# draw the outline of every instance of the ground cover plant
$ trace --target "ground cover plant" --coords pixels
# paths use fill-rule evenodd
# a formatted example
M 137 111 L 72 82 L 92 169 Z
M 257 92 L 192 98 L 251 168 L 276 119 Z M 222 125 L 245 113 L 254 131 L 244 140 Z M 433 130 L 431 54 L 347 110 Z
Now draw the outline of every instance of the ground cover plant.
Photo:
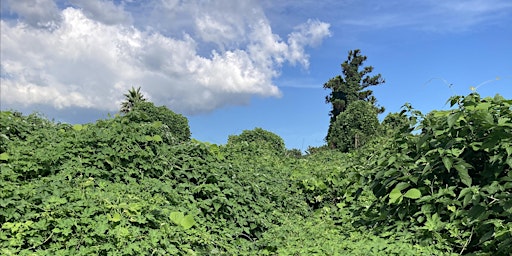
M 130 106 L 125 113 L 87 124 L 65 124 L 53 122 L 38 114 L 24 115 L 15 111 L 1 111 L 0 116 L 0 255 L 457 255 L 510 255 L 512 246 L 512 117 L 511 100 L 500 97 L 482 98 L 476 93 L 449 98 L 452 109 L 423 114 L 406 105 L 403 112 L 389 115 L 374 131 L 373 139 L 351 149 L 311 148 L 306 155 L 287 149 L 279 136 L 261 128 L 255 128 L 230 137 L 226 145 L 217 145 L 191 139 L 187 118 L 143 100 Z

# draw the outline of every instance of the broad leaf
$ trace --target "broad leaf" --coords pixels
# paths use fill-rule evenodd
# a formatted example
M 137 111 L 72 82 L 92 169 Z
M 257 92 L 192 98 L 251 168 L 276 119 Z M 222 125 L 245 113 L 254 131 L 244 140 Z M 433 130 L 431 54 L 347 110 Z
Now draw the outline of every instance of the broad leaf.
M 450 171 L 453 164 L 452 158 L 444 156 L 446 157 L 442 157 L 442 161 L 447 171 Z
M 184 229 L 188 229 L 192 227 L 195 223 L 195 221 L 191 215 L 188 215 L 183 218 L 182 219 L 181 223 L 180 224 Z
M 389 204 L 394 203 L 402 196 L 402 194 L 399 189 L 394 189 L 390 192 L 389 197 Z
M 171 212 L 169 217 L 175 224 L 180 225 L 182 221 L 182 220 L 184 217 L 184 213 L 180 212 Z
M 412 199 L 417 199 L 421 197 L 421 193 L 418 189 L 414 188 L 413 188 L 409 190 L 404 194 L 404 197 Z
M 0 160 L 5 161 L 7 161 L 9 158 L 9 156 L 7 152 L 3 152 L 5 153 L 1 153 L 0 156 Z

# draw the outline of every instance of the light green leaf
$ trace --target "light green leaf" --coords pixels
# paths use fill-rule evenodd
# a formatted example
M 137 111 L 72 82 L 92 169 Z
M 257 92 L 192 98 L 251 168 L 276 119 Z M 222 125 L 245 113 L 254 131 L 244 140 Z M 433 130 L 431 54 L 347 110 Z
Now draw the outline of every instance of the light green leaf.
M 162 142 L 162 139 L 160 135 L 154 135 L 153 137 L 153 141 L 158 142 Z
M 388 166 L 392 164 L 396 161 L 396 157 L 395 156 L 391 156 L 388 160 Z
M 122 217 L 119 213 L 114 213 L 114 214 L 112 217 L 109 213 L 108 216 L 109 220 L 113 222 L 117 222 L 121 221 Z
M 413 188 L 409 190 L 404 194 L 404 198 L 405 197 L 412 199 L 417 199 L 421 197 L 421 193 L 418 189 L 414 188 Z
M 395 203 L 397 200 L 398 199 L 402 196 L 402 194 L 399 189 L 394 189 L 390 192 L 389 197 L 389 204 Z
M 72 129 L 76 131 L 80 131 L 83 130 L 83 126 L 80 124 L 77 124 L 73 125 Z
M 195 221 L 191 215 L 188 215 L 181 219 L 180 225 L 185 229 L 188 229 L 192 227 L 195 223 Z
M 175 224 L 180 225 L 182 221 L 182 220 L 184 217 L 184 213 L 180 212 L 171 212 L 169 217 Z
M 153 141 L 153 137 L 148 135 L 146 135 L 145 138 L 146 141 Z
M 9 158 L 9 156 L 7 152 L 4 152 L 0 154 L 0 160 L 3 161 L 7 161 Z
M 156 121 L 152 123 L 152 126 L 157 129 L 161 127 L 163 124 L 161 121 Z

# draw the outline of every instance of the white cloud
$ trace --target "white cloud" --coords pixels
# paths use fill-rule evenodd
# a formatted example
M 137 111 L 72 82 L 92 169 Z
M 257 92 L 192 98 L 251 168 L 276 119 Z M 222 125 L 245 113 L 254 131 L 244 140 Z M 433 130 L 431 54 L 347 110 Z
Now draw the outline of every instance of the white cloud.
M 8 8 L 11 13 L 16 14 L 22 18 L 28 24 L 35 27 L 54 27 L 58 23 L 59 17 L 59 11 L 56 4 L 51 0 L 25 0 L 21 1 L 17 0 L 7 0 L 4 3 Z
M 325 37 L 329 35 L 329 24 L 311 20 L 299 26 L 289 35 L 286 42 L 273 32 L 268 21 L 255 5 L 241 4 L 230 9 L 239 16 L 221 15 L 221 10 L 228 2 L 216 7 L 209 17 L 200 16 L 206 12 L 191 7 L 212 8 L 190 1 L 186 3 L 166 1 L 167 8 L 195 14 L 192 23 L 183 23 L 181 35 L 169 35 L 154 28 L 145 29 L 129 25 L 130 17 L 123 8 L 104 1 L 94 1 L 80 5 L 81 9 L 69 8 L 59 11 L 60 24 L 50 29 L 28 26 L 26 18 L 15 24 L 1 20 L 1 99 L 3 105 L 32 105 L 36 104 L 51 105 L 56 108 L 67 108 L 80 107 L 114 111 L 118 110 L 123 94 L 132 86 L 141 86 L 145 95 L 157 104 L 164 104 L 176 111 L 189 114 L 207 112 L 223 106 L 234 104 L 247 104 L 253 95 L 278 97 L 281 91 L 272 83 L 279 73 L 279 68 L 285 63 L 308 65 L 308 56 L 305 52 L 304 47 L 317 45 Z M 208 42 L 216 44 L 207 55 L 200 51 Z M 115 15 L 109 18 L 104 15 L 111 9 Z M 246 11 L 251 11 L 256 15 L 248 17 Z M 175 17 L 183 17 L 178 12 Z

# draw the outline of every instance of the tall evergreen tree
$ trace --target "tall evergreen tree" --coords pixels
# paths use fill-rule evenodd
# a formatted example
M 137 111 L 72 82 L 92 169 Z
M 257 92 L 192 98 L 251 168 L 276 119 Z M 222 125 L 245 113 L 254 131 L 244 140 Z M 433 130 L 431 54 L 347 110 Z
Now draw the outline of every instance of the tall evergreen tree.
M 337 134 L 332 134 L 334 130 L 333 127 L 339 114 L 345 111 L 351 103 L 361 100 L 366 101 L 372 104 L 378 113 L 384 112 L 384 108 L 376 105 L 376 99 L 373 95 L 373 91 L 367 89 L 367 87 L 381 84 L 385 82 L 380 74 L 373 76 L 368 75 L 373 71 L 373 66 L 367 66 L 360 69 L 367 57 L 362 55 L 360 49 L 349 51 L 347 60 L 341 64 L 342 74 L 331 79 L 323 85 L 324 89 L 330 89 L 331 93 L 326 98 L 326 103 L 332 104 L 332 108 L 330 112 L 330 124 L 326 140 L 330 146 L 334 146 L 329 140 L 329 138 L 335 138 Z
M 136 90 L 133 86 L 128 92 L 127 94 L 124 94 L 126 100 L 121 103 L 121 108 L 120 112 L 125 114 L 131 111 L 135 105 L 137 103 L 146 101 L 140 90 L 142 88 L 138 87 Z

